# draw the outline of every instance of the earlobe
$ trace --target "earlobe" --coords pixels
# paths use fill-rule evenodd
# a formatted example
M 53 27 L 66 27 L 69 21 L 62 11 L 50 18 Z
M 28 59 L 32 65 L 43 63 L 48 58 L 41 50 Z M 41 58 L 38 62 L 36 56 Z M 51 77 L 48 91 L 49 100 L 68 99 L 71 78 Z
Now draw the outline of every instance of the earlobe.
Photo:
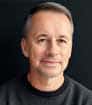
M 28 48 L 27 44 L 26 39 L 22 38 L 21 41 L 21 49 L 23 54 L 27 59 L 28 57 Z

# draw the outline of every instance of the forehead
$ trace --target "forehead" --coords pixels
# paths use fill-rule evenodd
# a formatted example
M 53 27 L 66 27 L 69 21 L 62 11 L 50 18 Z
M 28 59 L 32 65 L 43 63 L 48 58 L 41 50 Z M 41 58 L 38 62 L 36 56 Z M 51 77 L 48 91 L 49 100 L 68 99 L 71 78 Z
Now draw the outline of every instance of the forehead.
M 31 26 L 29 28 L 31 29 L 29 29 L 32 35 L 35 31 L 35 33 L 39 33 L 44 32 L 49 33 L 53 34 L 51 33 L 58 34 L 62 34 L 60 33 L 65 34 L 69 34 L 71 31 L 71 24 L 68 18 L 65 14 L 51 11 L 42 11 L 38 12 L 32 16 L 31 21 Z

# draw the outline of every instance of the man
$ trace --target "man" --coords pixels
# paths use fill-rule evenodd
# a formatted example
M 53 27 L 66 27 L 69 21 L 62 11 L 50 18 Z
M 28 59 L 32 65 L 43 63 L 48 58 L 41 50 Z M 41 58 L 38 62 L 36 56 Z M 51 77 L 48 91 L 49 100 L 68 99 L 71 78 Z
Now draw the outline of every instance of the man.
M 69 77 L 64 74 L 64 72 L 67 67 L 69 60 L 71 56 L 72 46 L 72 41 L 74 28 L 72 18 L 70 13 L 68 9 L 65 7 L 59 4 L 52 2 L 47 2 L 40 4 L 33 8 L 28 16 L 24 26 L 23 32 L 23 36 L 21 40 L 21 45 L 22 51 L 25 57 L 28 58 L 29 62 L 29 69 L 27 73 L 19 80 L 15 79 L 10 81 L 6 84 L 1 87 L 0 90 L 0 105 L 92 105 L 92 91 L 89 90 L 80 84 L 76 82 Z

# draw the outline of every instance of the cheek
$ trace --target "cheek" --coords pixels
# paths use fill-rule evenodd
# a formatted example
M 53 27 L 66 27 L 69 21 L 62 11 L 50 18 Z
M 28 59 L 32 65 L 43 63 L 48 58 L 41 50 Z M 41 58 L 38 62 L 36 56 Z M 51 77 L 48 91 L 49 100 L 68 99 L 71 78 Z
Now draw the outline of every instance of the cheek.
M 45 51 L 46 53 L 45 49 L 38 47 L 34 46 L 30 48 L 30 53 L 29 57 L 31 61 L 31 62 L 35 62 L 35 63 L 40 61 L 45 55 Z
M 63 52 L 62 50 L 61 53 L 62 51 L 62 57 L 63 55 L 64 59 L 68 60 L 71 56 L 71 52 L 72 48 L 70 47 L 68 48 L 64 48 Z

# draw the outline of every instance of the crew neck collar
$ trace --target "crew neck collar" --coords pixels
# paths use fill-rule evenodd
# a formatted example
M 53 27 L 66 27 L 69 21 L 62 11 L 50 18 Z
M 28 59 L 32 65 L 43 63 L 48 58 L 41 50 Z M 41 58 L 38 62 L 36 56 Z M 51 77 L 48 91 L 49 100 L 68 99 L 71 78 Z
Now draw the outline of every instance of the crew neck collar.
M 29 83 L 27 79 L 27 75 L 25 75 L 23 76 L 24 84 L 29 91 L 30 92 L 36 95 L 46 97 L 58 96 L 58 95 L 63 93 L 66 89 L 68 84 L 69 84 L 68 79 L 66 75 L 64 75 L 64 81 L 63 85 L 56 90 L 54 91 L 42 91 L 34 87 Z

